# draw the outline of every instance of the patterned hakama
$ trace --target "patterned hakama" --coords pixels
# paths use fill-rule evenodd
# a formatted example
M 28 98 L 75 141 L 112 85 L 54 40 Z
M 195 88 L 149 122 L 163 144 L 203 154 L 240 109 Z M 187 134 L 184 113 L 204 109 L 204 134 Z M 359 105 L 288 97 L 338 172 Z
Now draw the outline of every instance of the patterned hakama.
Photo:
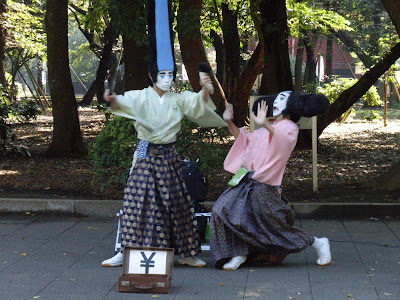
M 145 158 L 138 158 L 130 172 L 124 191 L 124 207 L 121 228 L 121 241 L 122 247 L 154 247 L 165 248 L 170 247 L 175 249 L 175 254 L 181 257 L 194 256 L 199 252 L 200 247 L 193 208 L 182 177 L 179 158 L 176 153 L 175 143 L 160 145 L 149 144 Z
M 211 250 L 216 263 L 216 267 L 220 267 L 231 258 L 235 256 L 254 255 L 258 254 L 275 256 L 283 258 L 290 253 L 299 252 L 313 243 L 314 237 L 307 234 L 300 229 L 293 227 L 295 216 L 294 212 L 283 198 L 282 199 L 276 187 L 261 183 L 246 177 L 235 187 L 229 187 L 220 197 L 214 205 L 212 210 L 211 225 Z

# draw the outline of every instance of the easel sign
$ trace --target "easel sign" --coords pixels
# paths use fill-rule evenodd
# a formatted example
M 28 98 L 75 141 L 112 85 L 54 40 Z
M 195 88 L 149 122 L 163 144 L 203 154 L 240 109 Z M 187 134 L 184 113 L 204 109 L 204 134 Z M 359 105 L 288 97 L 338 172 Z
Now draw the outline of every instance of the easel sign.
M 171 277 L 173 262 L 173 257 L 174 249 L 170 248 L 138 247 L 125 247 L 124 251 L 123 274 L 119 277 L 118 288 L 118 292 L 145 293 L 168 293 L 171 285 Z
M 309 118 L 301 117 L 297 124 L 300 130 L 305 129 L 312 129 L 312 159 L 313 181 L 313 192 L 318 192 L 318 183 L 317 160 L 317 117 L 316 116 Z M 256 96 L 250 96 L 249 103 L 249 109 L 251 110 L 255 101 L 260 97 L 264 97 L 261 95 Z M 250 118 L 250 131 L 254 131 L 254 130 L 259 128 L 252 118 Z M 271 122 L 272 122 L 276 119 L 273 117 L 266 118 Z

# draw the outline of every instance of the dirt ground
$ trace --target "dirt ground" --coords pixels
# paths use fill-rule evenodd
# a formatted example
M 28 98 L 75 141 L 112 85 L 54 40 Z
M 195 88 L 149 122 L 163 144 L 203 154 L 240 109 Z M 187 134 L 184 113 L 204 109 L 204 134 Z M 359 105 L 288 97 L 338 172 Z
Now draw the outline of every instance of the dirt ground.
M 318 184 L 313 186 L 312 165 L 312 150 L 294 151 L 287 167 L 283 183 L 284 193 L 290 202 L 400 202 L 400 190 L 389 192 L 382 192 L 368 187 L 367 181 L 384 172 L 399 159 L 400 139 L 400 119 L 388 120 L 386 128 L 382 122 L 350 121 L 341 124 L 335 123 L 328 126 L 320 137 L 318 148 Z M 93 199 L 122 199 L 122 186 L 102 192 L 91 184 L 93 175 L 92 166 L 89 157 L 75 158 L 47 158 L 44 154 L 52 138 L 52 117 L 49 112 L 38 116 L 37 120 L 24 124 L 16 124 L 14 130 L 18 138 L 17 143 L 28 147 L 32 157 L 0 157 L 0 197 L 19 197 Z M 105 116 L 93 108 L 79 108 L 82 133 L 86 144 L 90 144 L 104 126 Z M 206 201 L 215 201 L 225 188 L 230 175 L 218 167 L 209 182 L 209 190 Z M 312 190 L 318 189 L 317 193 Z

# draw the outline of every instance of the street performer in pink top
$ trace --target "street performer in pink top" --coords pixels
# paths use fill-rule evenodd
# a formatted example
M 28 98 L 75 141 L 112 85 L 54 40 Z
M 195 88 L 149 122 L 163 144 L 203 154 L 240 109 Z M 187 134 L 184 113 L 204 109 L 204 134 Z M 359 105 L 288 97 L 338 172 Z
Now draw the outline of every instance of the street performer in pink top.
M 331 262 L 331 256 L 328 238 L 317 238 L 294 226 L 295 214 L 282 194 L 281 185 L 286 164 L 296 144 L 299 130 L 296 124 L 301 116 L 310 117 L 323 113 L 330 103 L 323 95 L 307 94 L 301 94 L 289 91 L 285 91 L 278 94 L 259 98 L 254 104 L 251 115 L 255 122 L 260 128 L 252 132 L 248 132 L 243 128 L 239 128 L 232 122 L 233 116 L 233 107 L 229 102 L 223 115 L 232 134 L 236 139 L 224 162 L 224 168 L 235 175 L 229 183 L 230 187 L 226 189 L 213 206 L 211 220 L 211 238 L 210 244 L 215 266 L 227 270 L 235 270 L 248 259 L 276 264 L 280 264 L 288 254 L 299 252 L 311 245 L 316 249 L 318 257 L 317 264 L 325 266 Z M 274 123 L 270 124 L 267 118 L 268 113 L 276 118 Z

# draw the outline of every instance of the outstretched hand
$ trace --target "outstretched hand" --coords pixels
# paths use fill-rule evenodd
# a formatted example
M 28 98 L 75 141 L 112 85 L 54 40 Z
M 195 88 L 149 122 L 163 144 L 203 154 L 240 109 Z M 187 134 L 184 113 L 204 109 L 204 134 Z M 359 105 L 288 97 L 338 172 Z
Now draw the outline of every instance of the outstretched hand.
M 116 94 L 110 90 L 108 89 L 106 89 L 103 95 L 104 100 L 108 102 L 114 102 L 116 99 Z
M 223 114 L 223 118 L 225 121 L 229 121 L 233 119 L 234 112 L 233 110 L 233 106 L 232 104 L 227 102 L 226 104 L 226 108 Z
M 255 123 L 261 126 L 263 126 L 268 123 L 266 118 L 268 110 L 267 102 L 265 101 L 260 101 L 262 102 L 258 103 L 257 115 L 256 116 L 252 110 L 251 113 L 251 117 L 254 119 Z

